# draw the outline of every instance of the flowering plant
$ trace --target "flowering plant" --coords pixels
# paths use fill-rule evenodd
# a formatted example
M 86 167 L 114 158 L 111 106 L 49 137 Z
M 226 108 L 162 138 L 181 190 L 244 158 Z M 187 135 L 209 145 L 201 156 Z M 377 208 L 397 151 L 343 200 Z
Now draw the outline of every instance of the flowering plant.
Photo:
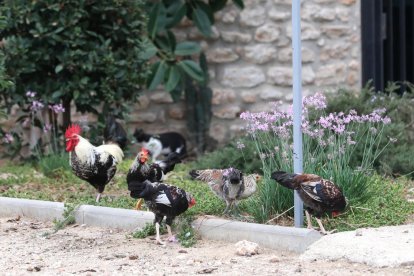
M 25 95 L 24 105 L 21 111 L 22 115 L 17 120 L 18 123 L 11 130 L 3 133 L 1 142 L 4 146 L 12 148 L 18 144 L 20 145 L 19 150 L 21 150 L 23 137 L 24 133 L 23 129 L 31 127 L 30 134 L 30 148 L 33 152 L 38 157 L 44 153 L 56 153 L 60 151 L 60 144 L 58 138 L 59 133 L 58 124 L 58 116 L 65 111 L 61 103 L 48 103 L 41 99 L 35 91 L 27 91 Z M 34 128 L 38 128 L 37 134 Z
M 323 111 L 327 108 L 325 95 L 318 93 L 313 96 L 305 97 L 303 101 L 302 129 L 303 135 L 303 152 L 304 172 L 317 174 L 334 181 L 339 184 L 351 203 L 363 200 L 368 196 L 368 183 L 367 176 L 372 170 L 373 164 L 384 149 L 379 147 L 379 142 L 385 126 L 391 122 L 390 118 L 385 115 L 385 109 L 377 109 L 368 114 L 358 114 L 353 110 L 347 113 L 342 112 L 327 114 Z M 293 173 L 293 132 L 292 128 L 293 122 L 292 110 L 284 111 L 275 103 L 273 103 L 273 110 L 268 112 L 261 112 L 257 113 L 247 112 L 242 113 L 240 117 L 247 122 L 246 131 L 255 142 L 256 147 L 259 152 L 265 177 L 269 180 L 265 181 L 258 203 L 262 210 L 258 216 L 263 220 L 268 215 L 286 210 L 291 206 L 292 202 L 291 192 L 282 188 L 269 179 L 270 173 L 276 170 L 284 170 Z M 354 151 L 357 146 L 362 146 L 364 153 L 358 167 L 354 168 L 350 166 Z M 394 141 L 390 139 L 389 143 Z

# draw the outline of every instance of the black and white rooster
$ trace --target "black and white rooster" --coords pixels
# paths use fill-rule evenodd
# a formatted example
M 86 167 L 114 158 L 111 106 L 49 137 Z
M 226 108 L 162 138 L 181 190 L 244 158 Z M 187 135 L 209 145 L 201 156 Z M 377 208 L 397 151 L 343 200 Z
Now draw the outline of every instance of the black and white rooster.
M 94 146 L 86 139 L 81 136 L 81 130 L 80 126 L 75 124 L 68 127 L 65 133 L 66 143 L 66 151 L 69 152 L 69 160 L 73 173 L 81 179 L 86 181 L 94 187 L 95 187 L 98 193 L 96 199 L 98 203 L 106 185 L 107 185 L 115 175 L 117 168 L 116 169 L 117 164 L 121 162 L 124 156 L 123 151 L 120 146 L 120 144 L 125 146 L 126 142 L 126 134 L 121 125 L 112 119 L 108 119 L 106 127 L 106 130 L 104 134 L 104 144 L 99 146 Z
M 174 152 L 169 153 L 166 159 L 155 163 L 148 163 L 149 157 L 149 151 L 143 147 L 137 155 L 128 172 L 127 176 L 127 180 L 128 188 L 131 192 L 131 196 L 135 198 L 142 192 L 145 187 L 144 183 L 146 180 L 150 182 L 159 182 L 163 181 L 166 174 L 174 169 L 176 164 L 181 163 L 181 160 L 178 154 Z M 137 203 L 135 209 L 139 210 L 141 208 L 142 200 L 141 198 Z
M 139 194 L 135 194 L 131 193 L 131 196 L 135 198 L 143 198 L 149 209 L 154 213 L 155 217 L 154 221 L 156 228 L 156 242 L 159 244 L 165 244 L 161 240 L 159 232 L 159 228 L 162 221 L 166 216 L 166 224 L 169 236 L 167 241 L 174 241 L 175 239 L 171 230 L 171 226 L 175 217 L 185 212 L 189 208 L 197 204 L 193 196 L 182 189 L 165 183 L 152 183 L 147 180 L 141 184 L 143 188 L 142 192 Z

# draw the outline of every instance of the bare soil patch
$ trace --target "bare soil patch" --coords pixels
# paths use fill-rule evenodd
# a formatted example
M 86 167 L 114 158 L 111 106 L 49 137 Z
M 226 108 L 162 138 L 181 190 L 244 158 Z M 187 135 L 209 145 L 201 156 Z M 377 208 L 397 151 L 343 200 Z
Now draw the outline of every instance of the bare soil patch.
M 132 273 L 140 275 L 187 275 L 204 274 L 227 275 L 354 275 L 414 275 L 411 268 L 407 267 L 391 268 L 376 268 L 340 260 L 329 261 L 323 260 L 301 261 L 298 254 L 261 248 L 258 255 L 247 257 L 235 255 L 235 244 L 204 240 L 200 240 L 194 248 L 184 248 L 176 243 L 169 243 L 165 247 L 157 245 L 151 238 L 141 240 L 130 238 L 130 232 L 77 225 L 70 226 L 46 237 L 44 233 L 53 232 L 53 224 L 23 218 L 0 218 L 0 261 L 1 273 L 23 275 L 30 273 L 39 273 L 43 275 L 70 275 L 74 274 L 87 275 L 127 275 Z

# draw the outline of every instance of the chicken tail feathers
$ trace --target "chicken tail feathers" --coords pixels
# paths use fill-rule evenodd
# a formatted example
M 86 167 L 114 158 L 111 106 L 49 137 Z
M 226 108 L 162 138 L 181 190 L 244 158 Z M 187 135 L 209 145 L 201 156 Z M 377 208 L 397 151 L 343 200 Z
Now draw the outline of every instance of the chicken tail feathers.
M 111 144 L 116 143 L 123 151 L 126 147 L 128 139 L 127 138 L 127 134 L 125 130 L 120 123 L 116 121 L 115 117 L 113 115 L 109 115 L 106 120 L 106 125 L 104 131 L 103 138 L 104 136 L 104 144 Z
M 180 163 L 182 162 L 179 154 L 175 152 L 171 152 L 163 162 L 162 160 L 162 164 L 160 164 L 164 173 L 165 174 L 173 170 L 174 170 L 176 164 Z
M 293 174 L 287 173 L 283 171 L 276 171 L 271 174 L 271 178 L 286 188 L 295 190 L 299 188 L 299 187 L 294 181 L 294 177 L 298 175 L 297 174 Z

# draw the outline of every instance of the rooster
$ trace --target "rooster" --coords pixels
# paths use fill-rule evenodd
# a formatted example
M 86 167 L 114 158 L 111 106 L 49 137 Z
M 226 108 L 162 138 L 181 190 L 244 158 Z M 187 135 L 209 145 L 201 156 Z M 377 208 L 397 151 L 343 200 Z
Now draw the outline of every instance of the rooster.
M 141 193 L 137 194 L 131 192 L 131 196 L 135 198 L 143 198 L 149 209 L 154 213 L 155 217 L 154 221 L 156 228 L 156 242 L 163 245 L 165 243 L 161 241 L 159 230 L 162 221 L 166 216 L 166 224 L 169 237 L 168 236 L 168 241 L 175 241 L 175 238 L 172 233 L 171 226 L 174 218 L 183 213 L 189 208 L 190 208 L 196 204 L 194 197 L 180 188 L 168 184 L 156 182 L 155 184 L 147 180 L 140 184 L 142 189 Z
M 254 194 L 257 188 L 257 182 L 260 178 L 260 175 L 254 174 L 244 176 L 240 170 L 232 168 L 226 169 L 216 169 L 194 170 L 189 172 L 190 176 L 194 179 L 202 181 L 207 183 L 215 194 L 226 202 L 226 208 L 223 213 L 227 213 L 234 207 L 237 211 L 237 205 L 239 200 L 247 198 Z
M 154 163 L 148 163 L 149 155 L 149 151 L 144 148 L 143 147 L 136 157 L 128 172 L 127 177 L 128 188 L 131 192 L 131 196 L 135 196 L 138 194 L 140 194 L 145 186 L 143 182 L 147 180 L 150 182 L 159 182 L 163 181 L 166 174 L 174 169 L 176 164 L 182 162 L 178 154 L 174 152 L 170 153 L 165 160 Z M 142 198 L 137 203 L 135 209 L 139 210 L 142 203 Z
M 122 135 L 118 135 L 113 132 L 122 128 L 119 124 L 113 120 L 109 120 L 106 127 L 113 130 L 108 132 L 104 136 L 104 145 L 98 146 L 94 146 L 87 140 L 81 136 L 81 130 L 80 126 L 75 124 L 68 127 L 65 133 L 66 143 L 66 151 L 69 152 L 69 160 L 73 173 L 81 179 L 86 181 L 92 185 L 98 192 L 96 199 L 98 203 L 106 186 L 115 175 L 117 168 L 117 164 L 121 162 L 124 156 L 122 149 L 118 144 L 119 141 L 123 141 L 127 138 Z M 114 124 L 119 126 L 113 127 Z
M 303 202 L 305 207 L 306 207 L 305 212 L 307 220 L 308 228 L 313 229 L 311 221 L 311 215 L 314 215 L 320 228 L 322 234 L 327 234 L 331 233 L 336 230 L 328 232 L 325 229 L 320 218 L 324 212 L 330 212 L 334 218 L 342 211 L 346 208 L 346 199 L 337 185 L 330 181 L 322 178 L 320 176 L 312 174 L 292 174 L 281 171 L 276 171 L 271 174 L 271 178 L 273 179 L 283 186 L 289 189 L 296 190 Z

